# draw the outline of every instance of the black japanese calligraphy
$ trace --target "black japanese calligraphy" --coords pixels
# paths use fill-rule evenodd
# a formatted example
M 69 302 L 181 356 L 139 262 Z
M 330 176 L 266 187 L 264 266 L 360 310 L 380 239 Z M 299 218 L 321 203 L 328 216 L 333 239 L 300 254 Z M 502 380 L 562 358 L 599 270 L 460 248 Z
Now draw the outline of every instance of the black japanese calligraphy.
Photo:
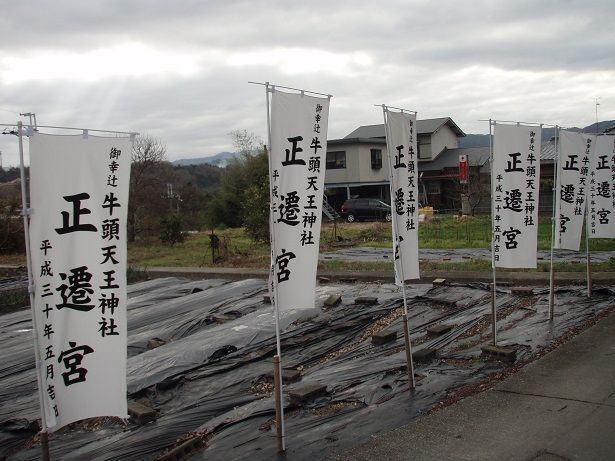
M 90 282 L 92 276 L 85 265 L 70 270 L 71 276 L 64 273 L 60 273 L 60 278 L 66 282 L 62 284 L 56 289 L 60 294 L 63 302 L 55 305 L 58 310 L 65 308 L 73 309 L 79 311 L 89 311 L 94 308 L 94 304 L 91 304 L 91 300 L 90 296 L 94 291 Z
M 86 193 L 81 193 L 63 197 L 66 201 L 73 204 L 72 217 L 72 223 L 70 218 L 71 214 L 66 211 L 61 211 L 62 221 L 62 227 L 54 229 L 56 232 L 61 235 L 74 232 L 96 232 L 97 228 L 93 224 L 80 222 L 81 216 L 91 214 L 90 210 L 81 206 L 81 202 L 90 198 L 90 195 Z
M 286 159 L 280 163 L 284 166 L 295 165 L 306 165 L 305 160 L 296 158 L 296 154 L 303 152 L 302 148 L 298 146 L 298 142 L 303 140 L 303 136 L 296 136 L 288 139 L 292 146 L 290 149 L 285 149 Z
M 517 229 L 512 228 L 514 227 L 510 227 L 510 229 L 503 232 L 502 233 L 507 240 L 505 243 L 506 248 L 509 249 L 516 249 L 518 245 L 518 243 L 516 240 L 518 235 L 522 233 Z
M 404 148 L 403 144 L 398 146 L 396 146 L 397 153 L 395 156 L 395 160 L 393 168 L 395 169 L 402 168 L 406 168 L 406 164 L 402 162 L 404 155 L 402 151 Z
M 295 259 L 296 255 L 292 252 L 288 252 L 287 253 L 285 249 L 281 249 L 282 253 L 276 257 L 277 271 L 277 278 L 279 283 L 289 280 L 291 273 L 290 269 L 287 268 L 291 259 Z
M 521 155 L 520 151 L 515 153 L 510 153 L 507 155 L 511 158 L 507 162 L 507 167 L 503 170 L 506 172 L 522 172 L 525 170 L 518 165 L 522 164 L 520 159 Z
M 67 387 L 80 382 L 85 382 L 88 371 L 85 367 L 80 367 L 85 355 L 93 353 L 94 351 L 89 345 L 77 346 L 75 342 L 69 341 L 69 346 L 70 348 L 62 352 L 59 356 L 57 362 L 63 365 L 66 372 L 61 373 L 65 386 Z
M 296 191 L 292 191 L 280 196 L 281 202 L 278 206 L 278 210 L 280 215 L 276 222 L 282 222 L 291 226 L 295 226 L 300 223 L 298 214 L 299 216 L 300 209 L 299 204 L 300 198 Z

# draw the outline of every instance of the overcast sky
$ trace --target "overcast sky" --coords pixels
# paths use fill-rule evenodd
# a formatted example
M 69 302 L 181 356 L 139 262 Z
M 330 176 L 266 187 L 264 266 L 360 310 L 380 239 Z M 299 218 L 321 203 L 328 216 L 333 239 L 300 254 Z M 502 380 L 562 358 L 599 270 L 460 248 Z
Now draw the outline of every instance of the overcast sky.
M 332 94 L 328 139 L 341 138 L 360 125 L 382 123 L 382 111 L 372 105 L 384 103 L 417 111 L 419 119 L 449 116 L 467 133 L 486 133 L 489 124 L 477 120 L 491 118 L 585 127 L 595 121 L 595 98 L 600 96 L 599 119 L 615 119 L 615 1 L 593 1 L 479 1 L 446 0 L 381 1 L 208 1 L 116 0 L 3 2 L 0 18 L 0 123 L 14 123 L 22 112 L 36 112 L 39 125 L 68 126 L 147 133 L 165 140 L 169 160 L 206 156 L 233 149 L 229 132 L 243 128 L 266 139 L 265 88 L 246 83 L 255 80 Z M 3 166 L 18 164 L 17 140 L 14 136 L 0 136 Z

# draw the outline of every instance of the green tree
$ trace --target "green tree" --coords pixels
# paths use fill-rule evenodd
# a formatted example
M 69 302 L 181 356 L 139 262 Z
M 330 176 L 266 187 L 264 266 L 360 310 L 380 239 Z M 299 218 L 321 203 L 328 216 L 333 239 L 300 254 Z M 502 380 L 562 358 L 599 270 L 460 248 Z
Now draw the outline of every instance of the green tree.
M 21 253 L 25 251 L 25 242 L 22 217 L 20 216 L 21 202 L 17 196 L 5 199 L 0 197 L 0 254 L 5 253 Z
M 268 178 L 265 178 L 257 183 L 250 186 L 244 195 L 244 226 L 248 235 L 255 241 L 265 242 L 269 241 L 269 183 Z
M 222 174 L 220 186 L 209 206 L 207 221 L 212 228 L 222 224 L 231 227 L 245 226 L 248 233 L 255 241 L 268 241 L 269 223 L 269 176 L 267 152 L 265 147 L 259 138 L 245 130 L 231 132 L 234 144 L 241 156 L 231 161 Z

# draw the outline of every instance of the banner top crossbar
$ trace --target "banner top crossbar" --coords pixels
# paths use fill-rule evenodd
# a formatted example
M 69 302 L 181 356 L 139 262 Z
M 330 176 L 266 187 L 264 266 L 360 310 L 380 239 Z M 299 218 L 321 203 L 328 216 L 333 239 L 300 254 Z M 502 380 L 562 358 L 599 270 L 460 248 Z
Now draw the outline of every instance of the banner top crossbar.
M 60 126 L 56 126 L 38 125 L 34 126 L 29 124 L 23 124 L 23 122 L 17 122 L 10 124 L 0 123 L 0 126 L 12 127 L 16 127 L 20 125 L 34 129 L 43 128 L 58 129 L 73 130 L 77 131 L 94 132 L 108 133 L 121 134 L 125 134 L 133 136 L 141 134 L 137 132 L 132 132 L 109 130 L 105 130 L 86 128 L 68 127 Z
M 248 83 L 251 84 L 262 85 L 272 89 L 272 91 L 276 88 L 288 89 L 291 90 L 298 91 L 303 94 L 308 93 L 327 97 L 329 99 L 333 97 L 331 94 L 326 94 L 312 91 L 308 90 L 278 85 L 275 85 L 268 82 L 265 82 L 265 83 L 249 81 Z
M 478 121 L 484 122 L 485 121 L 492 123 L 492 124 L 501 123 L 519 124 L 530 125 L 553 127 L 558 127 L 560 126 L 551 124 L 543 123 L 532 122 L 516 121 L 502 120 L 490 119 L 479 119 Z
M 402 108 L 391 106 L 389 106 L 385 104 L 374 104 L 375 107 L 381 107 L 386 110 L 391 109 L 399 110 L 403 113 L 404 112 L 417 114 L 417 111 L 410 110 Z

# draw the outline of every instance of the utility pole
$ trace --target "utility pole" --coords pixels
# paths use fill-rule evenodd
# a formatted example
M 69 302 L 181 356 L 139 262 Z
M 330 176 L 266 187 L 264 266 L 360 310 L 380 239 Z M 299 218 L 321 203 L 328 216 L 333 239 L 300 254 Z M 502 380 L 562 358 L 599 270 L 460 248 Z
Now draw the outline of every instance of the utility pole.
M 173 204 L 173 199 L 177 200 L 176 201 L 175 203 L 176 207 L 176 212 L 179 213 L 180 207 L 181 197 L 179 193 L 174 193 L 173 188 L 173 184 L 171 183 L 167 183 L 167 193 L 166 197 L 169 199 L 170 209 L 172 213 L 174 209 Z
M 598 106 L 601 104 L 598 102 L 600 98 L 596 96 L 595 101 L 595 109 L 596 127 L 596 132 L 597 136 L 600 132 L 599 130 L 598 111 Z
M 20 113 L 20 116 L 27 117 L 29 117 L 29 123 L 32 128 L 36 131 L 37 129 L 37 125 L 36 114 L 32 112 L 28 112 L 24 113 Z

